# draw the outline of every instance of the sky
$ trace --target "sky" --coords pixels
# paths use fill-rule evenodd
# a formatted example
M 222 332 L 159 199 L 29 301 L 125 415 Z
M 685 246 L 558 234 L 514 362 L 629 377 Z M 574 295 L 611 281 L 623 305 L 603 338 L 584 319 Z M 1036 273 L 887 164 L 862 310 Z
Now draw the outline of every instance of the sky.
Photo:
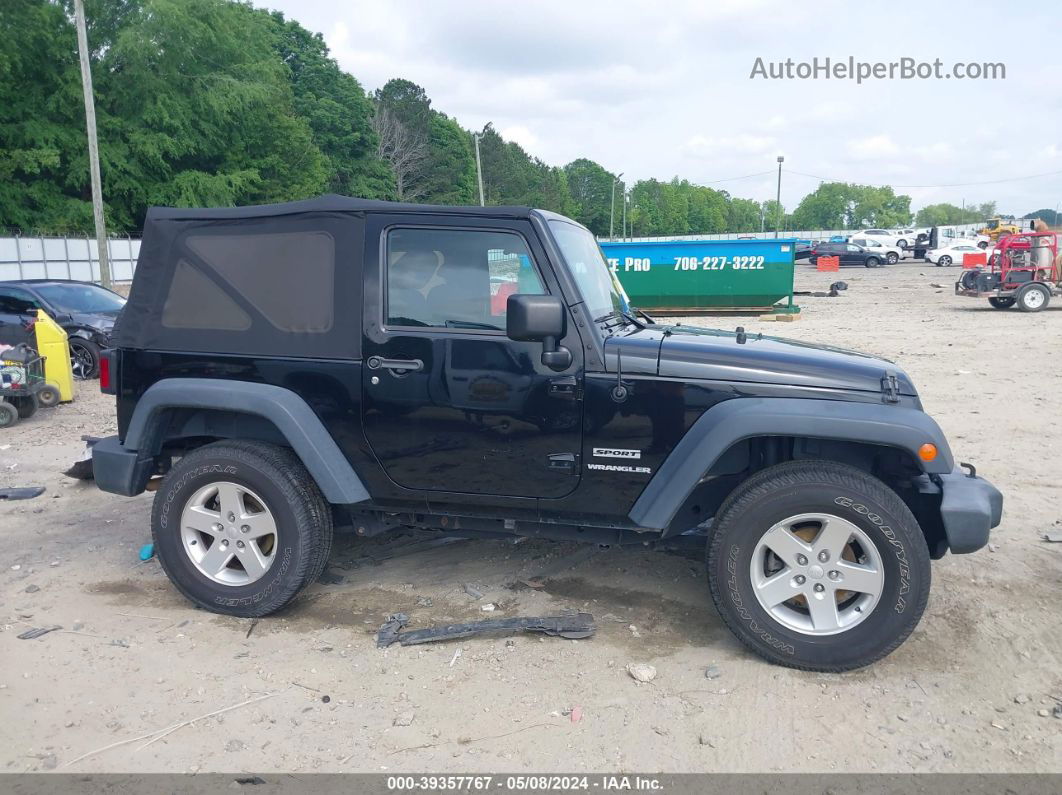
M 1062 3 L 926 2 L 855 3 L 820 0 L 799 3 L 770 0 L 609 0 L 493 0 L 254 0 L 324 35 L 334 58 L 370 92 L 397 76 L 424 86 L 434 106 L 471 130 L 491 122 L 502 135 L 548 163 L 559 166 L 581 157 L 591 158 L 628 181 L 677 176 L 757 201 L 775 197 L 778 155 L 784 156 L 781 199 L 790 210 L 822 180 L 892 185 L 912 198 L 913 209 L 937 202 L 974 204 L 996 200 L 1001 211 L 1020 214 L 1062 203 Z M 949 78 L 855 80 L 750 78 L 756 64 L 817 59 L 848 62 L 941 61 L 944 74 L 957 63 L 1003 63 L 1006 79 L 981 80 Z

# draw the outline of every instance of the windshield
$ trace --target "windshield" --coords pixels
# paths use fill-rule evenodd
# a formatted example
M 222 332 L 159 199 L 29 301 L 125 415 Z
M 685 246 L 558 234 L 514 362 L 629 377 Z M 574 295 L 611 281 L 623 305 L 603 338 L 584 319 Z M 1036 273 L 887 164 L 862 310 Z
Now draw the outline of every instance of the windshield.
M 584 228 L 568 222 L 551 220 L 549 225 L 592 318 L 596 318 L 618 310 L 629 314 L 631 310 L 628 299 L 622 287 L 606 261 L 601 250 L 592 234 Z
M 70 313 L 118 313 L 127 302 L 124 298 L 101 287 L 87 284 L 49 284 L 51 285 L 37 285 L 36 290 L 47 302 L 60 311 Z

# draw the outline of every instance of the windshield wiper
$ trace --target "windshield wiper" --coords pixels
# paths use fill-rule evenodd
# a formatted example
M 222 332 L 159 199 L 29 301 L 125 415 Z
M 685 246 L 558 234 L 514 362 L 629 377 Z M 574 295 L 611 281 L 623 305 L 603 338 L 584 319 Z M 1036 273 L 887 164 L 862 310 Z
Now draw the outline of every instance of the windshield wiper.
M 644 329 L 646 326 L 635 315 L 618 308 L 617 308 L 599 317 L 594 319 L 594 323 L 604 323 L 606 329 L 618 324 L 625 325 L 629 323 L 634 325 L 640 329 Z

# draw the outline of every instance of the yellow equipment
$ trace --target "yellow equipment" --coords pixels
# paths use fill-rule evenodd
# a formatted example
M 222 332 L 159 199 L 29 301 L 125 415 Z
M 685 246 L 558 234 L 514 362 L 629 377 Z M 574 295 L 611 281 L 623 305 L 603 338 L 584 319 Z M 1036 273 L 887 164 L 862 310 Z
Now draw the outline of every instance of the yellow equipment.
M 67 332 L 42 310 L 38 308 L 36 322 L 34 326 L 36 338 L 36 347 L 40 355 L 45 357 L 45 381 L 58 389 L 60 394 L 60 402 L 71 402 L 74 398 L 74 386 Z
M 984 227 L 978 231 L 978 234 L 987 236 L 993 241 L 997 241 L 1002 236 L 1014 234 L 1018 234 L 1021 230 L 1019 226 L 1011 220 L 1006 220 L 999 217 L 986 220 Z

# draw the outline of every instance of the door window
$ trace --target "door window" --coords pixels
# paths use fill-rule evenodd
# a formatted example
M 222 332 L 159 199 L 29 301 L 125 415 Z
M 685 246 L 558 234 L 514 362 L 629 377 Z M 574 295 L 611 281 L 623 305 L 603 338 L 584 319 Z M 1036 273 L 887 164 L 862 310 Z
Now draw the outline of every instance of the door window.
M 508 296 L 516 293 L 545 294 L 544 289 L 524 239 L 515 233 L 480 230 L 398 228 L 390 231 L 387 237 L 386 312 L 387 324 L 392 326 L 504 331 L 506 326 L 506 305 Z
M 0 287 L 0 312 L 12 314 L 32 314 L 41 306 L 29 292 L 13 288 Z

